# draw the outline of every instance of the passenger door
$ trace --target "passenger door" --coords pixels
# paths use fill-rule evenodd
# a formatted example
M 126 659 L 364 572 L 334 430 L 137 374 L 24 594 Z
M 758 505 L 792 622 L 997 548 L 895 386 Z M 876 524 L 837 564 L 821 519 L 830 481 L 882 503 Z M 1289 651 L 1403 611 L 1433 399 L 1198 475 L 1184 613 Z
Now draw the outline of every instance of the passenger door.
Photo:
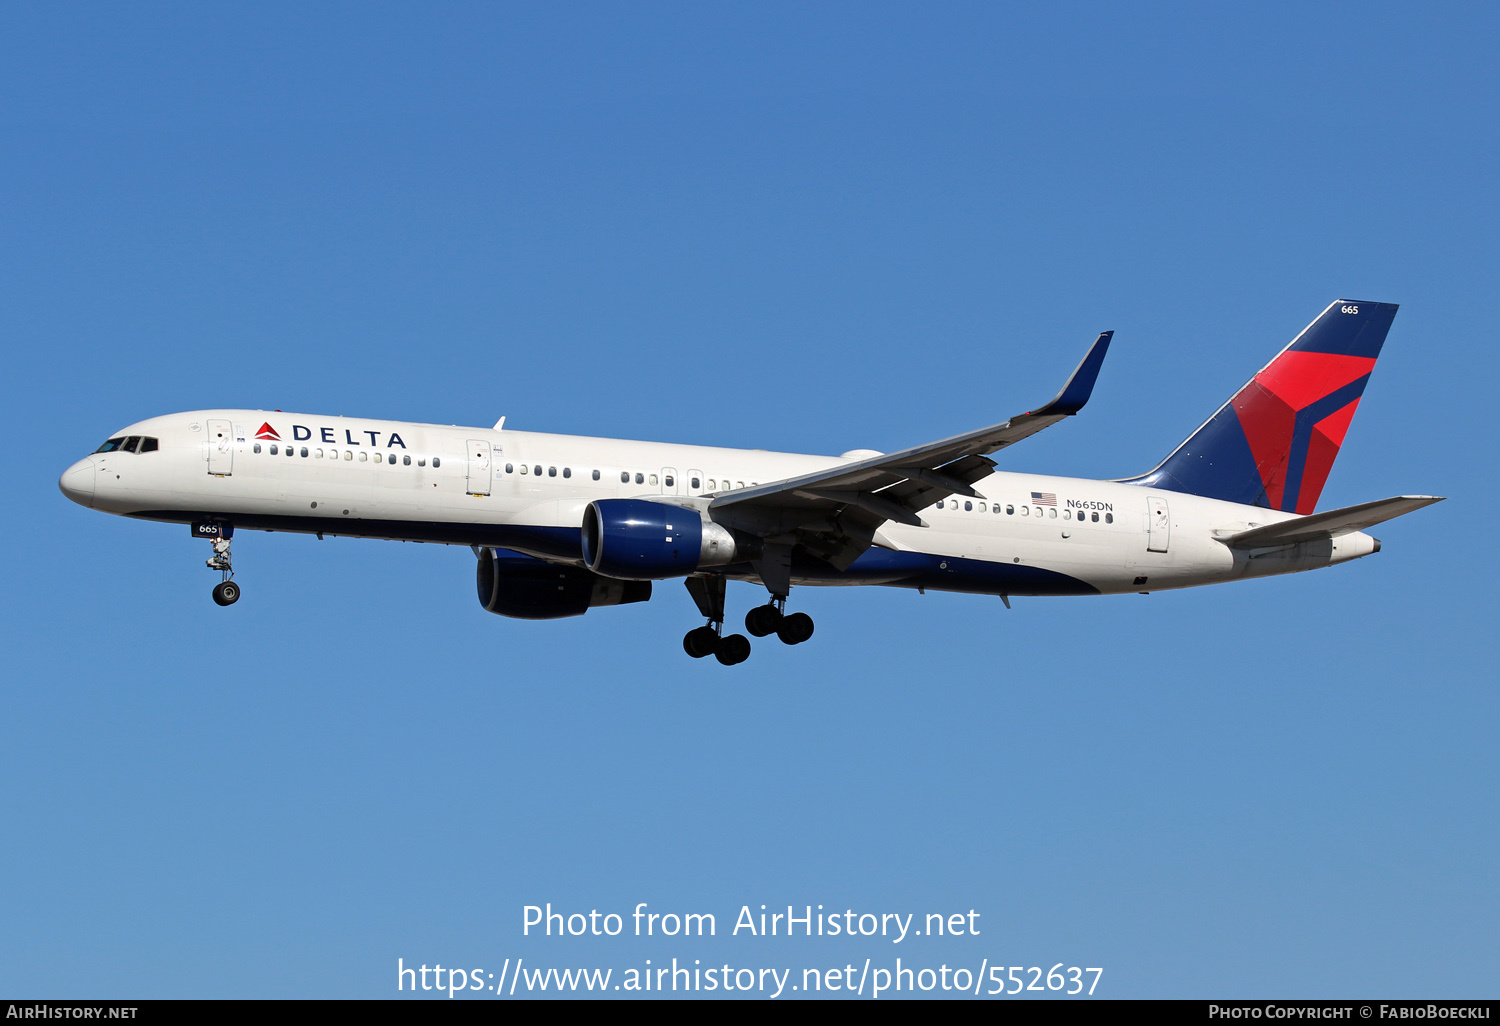
M 1167 501 L 1164 497 L 1150 496 L 1148 500 L 1148 551 L 1163 553 L 1168 552 L 1170 537 L 1170 515 Z
M 487 495 L 491 494 L 492 465 L 490 447 L 486 440 L 467 440 L 467 493 L 473 495 Z
M 207 473 L 216 476 L 228 476 L 232 475 L 233 453 L 233 435 L 231 422 L 227 420 L 211 420 L 207 421 L 208 438 Z

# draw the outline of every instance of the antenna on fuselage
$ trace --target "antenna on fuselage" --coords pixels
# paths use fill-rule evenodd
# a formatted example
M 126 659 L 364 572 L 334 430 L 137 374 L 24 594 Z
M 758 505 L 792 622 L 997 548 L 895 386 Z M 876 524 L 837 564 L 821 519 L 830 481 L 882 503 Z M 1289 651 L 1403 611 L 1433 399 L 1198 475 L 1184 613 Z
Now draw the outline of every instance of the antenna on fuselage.
M 505 422 L 506 418 L 505 416 L 501 416 L 494 426 L 493 430 L 497 431 L 502 430 Z

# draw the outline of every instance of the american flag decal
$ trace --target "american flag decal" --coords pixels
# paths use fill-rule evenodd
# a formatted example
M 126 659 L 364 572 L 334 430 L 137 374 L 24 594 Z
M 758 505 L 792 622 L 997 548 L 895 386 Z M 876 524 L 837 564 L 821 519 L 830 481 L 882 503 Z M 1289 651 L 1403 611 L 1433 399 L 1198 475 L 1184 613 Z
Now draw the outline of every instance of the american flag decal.
M 1033 504 L 1043 506 L 1050 506 L 1055 507 L 1057 504 L 1056 494 L 1048 492 L 1037 492 L 1033 491 L 1031 494 Z

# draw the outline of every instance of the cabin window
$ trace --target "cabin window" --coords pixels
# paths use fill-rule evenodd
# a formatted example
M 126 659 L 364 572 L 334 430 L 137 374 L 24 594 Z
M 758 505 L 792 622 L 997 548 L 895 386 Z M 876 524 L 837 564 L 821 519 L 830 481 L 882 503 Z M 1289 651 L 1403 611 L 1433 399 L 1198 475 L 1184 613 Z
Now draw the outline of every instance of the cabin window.
M 644 483 L 644 474 L 637 472 L 635 475 L 635 483 L 639 485 Z
M 1096 523 L 1100 520 L 1098 512 L 1093 512 L 1091 515 L 1091 520 Z
M 566 479 L 571 478 L 571 469 L 566 467 L 563 470 L 563 477 Z
M 1048 512 L 1049 517 L 1055 519 L 1057 516 L 1057 511 L 1055 507 L 1051 507 Z
M 543 472 L 541 465 L 534 465 L 533 470 L 535 476 L 541 476 Z
M 417 463 L 418 467 L 426 467 L 426 457 L 419 457 Z
M 408 455 L 403 455 L 402 461 L 404 466 L 411 466 L 411 457 Z M 507 464 L 507 472 L 509 472 L 510 468 Z
M 253 452 L 257 454 L 261 453 L 262 449 L 262 445 L 258 442 L 253 445 Z
M 366 462 L 368 458 L 367 453 L 362 450 L 358 455 L 358 460 L 361 462 Z
M 307 458 L 309 455 L 309 449 L 306 447 L 301 447 L 300 452 L 300 456 L 303 458 Z
M 670 475 L 666 475 L 664 479 L 664 484 L 668 487 L 674 487 L 674 477 Z
M 1005 511 L 1007 515 L 1013 515 L 1015 511 L 1013 504 L 1006 504 Z
M 973 511 L 973 505 L 971 501 L 965 499 L 964 506 L 965 511 Z
M 439 457 L 434 456 L 432 459 L 432 465 L 434 469 L 438 468 L 442 465 Z
M 510 474 L 514 473 L 514 465 L 508 462 L 505 466 L 505 473 Z M 409 462 L 409 456 L 408 459 Z
M 1020 515 L 1025 516 L 1029 516 L 1029 507 L 1021 506 L 1019 510 Z
M 95 453 L 106 453 L 118 450 L 125 439 L 122 437 L 116 437 L 108 440 L 97 449 Z
M 621 472 L 620 477 L 621 483 L 629 483 L 629 472 Z
M 596 469 L 592 471 L 592 480 L 596 482 L 600 480 L 601 475 L 599 470 Z
M 1105 513 L 1105 523 L 1113 523 L 1114 519 L 1112 513 Z
M 649 477 L 649 484 L 655 487 L 658 483 L 658 474 L 650 474 Z
M 295 447 L 286 446 L 284 451 L 287 456 L 291 457 L 295 456 Z
M 743 481 L 739 481 L 735 484 L 737 488 L 744 488 L 745 486 Z
M 272 442 L 269 447 L 269 455 L 278 455 L 279 453 L 278 446 Z
M 557 468 L 554 466 L 548 468 L 548 476 L 554 478 L 557 476 Z
M 1066 509 L 1063 512 L 1063 519 L 1067 520 L 1071 519 L 1071 511 Z
M 700 478 L 696 477 L 692 477 L 690 483 L 692 490 L 699 490 L 701 486 L 700 482 Z
M 717 490 L 717 484 L 716 479 L 709 479 L 707 484 L 708 490 Z
M 529 470 L 528 466 L 524 464 L 520 466 L 520 474 L 525 475 L 529 475 Z

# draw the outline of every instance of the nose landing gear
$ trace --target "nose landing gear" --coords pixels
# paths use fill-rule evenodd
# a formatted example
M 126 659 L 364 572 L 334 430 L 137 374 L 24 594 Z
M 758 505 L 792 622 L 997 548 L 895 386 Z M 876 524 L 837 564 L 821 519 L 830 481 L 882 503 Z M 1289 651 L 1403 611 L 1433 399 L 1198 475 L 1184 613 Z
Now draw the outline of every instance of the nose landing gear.
M 233 580 L 231 545 L 233 526 L 227 523 L 212 522 L 192 525 L 194 536 L 211 538 L 214 553 L 206 562 L 207 567 L 221 572 L 223 580 L 212 589 L 212 596 L 215 603 L 221 606 L 233 605 L 241 596 L 241 589 Z

